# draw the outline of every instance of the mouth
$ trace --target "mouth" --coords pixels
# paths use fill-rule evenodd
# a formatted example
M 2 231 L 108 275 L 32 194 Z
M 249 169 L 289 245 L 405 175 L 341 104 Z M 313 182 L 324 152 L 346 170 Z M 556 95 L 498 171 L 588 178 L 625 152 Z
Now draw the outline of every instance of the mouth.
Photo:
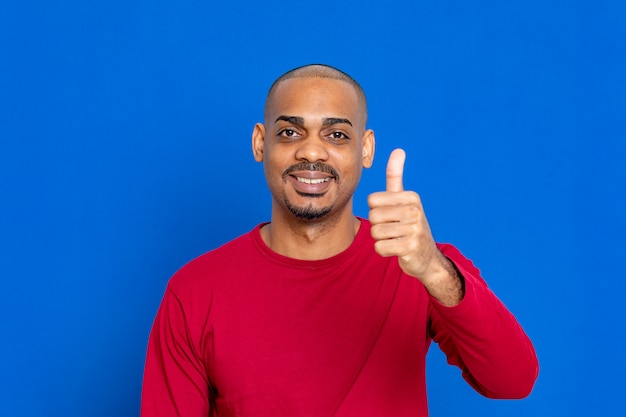
M 334 177 L 318 178 L 307 178 L 295 176 L 294 177 L 297 181 L 305 184 L 309 184 L 314 185 L 321 184 L 325 182 L 329 182 Z
M 331 185 L 335 179 L 335 177 L 326 175 L 320 176 L 323 174 L 319 172 L 311 172 L 307 173 L 301 172 L 300 173 L 289 175 L 288 178 L 296 193 L 304 197 L 322 197 L 330 189 Z
M 339 183 L 339 177 L 337 172 L 332 166 L 319 162 L 313 163 L 302 163 L 296 164 L 288 168 L 283 174 L 283 178 L 290 183 L 297 194 L 303 197 L 310 197 L 315 198 L 322 197 L 331 188 L 334 183 Z

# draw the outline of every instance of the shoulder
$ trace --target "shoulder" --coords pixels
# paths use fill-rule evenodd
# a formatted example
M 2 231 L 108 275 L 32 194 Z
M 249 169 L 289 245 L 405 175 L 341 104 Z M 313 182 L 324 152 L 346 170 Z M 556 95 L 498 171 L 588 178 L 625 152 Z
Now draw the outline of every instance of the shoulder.
M 171 278 L 168 284 L 169 289 L 177 293 L 193 292 L 211 285 L 221 276 L 224 276 L 228 270 L 235 268 L 241 268 L 245 263 L 243 259 L 244 256 L 249 256 L 255 253 L 255 243 L 254 234 L 258 232 L 259 226 L 249 232 L 234 239 L 217 248 L 205 253 L 190 261 L 178 270 Z

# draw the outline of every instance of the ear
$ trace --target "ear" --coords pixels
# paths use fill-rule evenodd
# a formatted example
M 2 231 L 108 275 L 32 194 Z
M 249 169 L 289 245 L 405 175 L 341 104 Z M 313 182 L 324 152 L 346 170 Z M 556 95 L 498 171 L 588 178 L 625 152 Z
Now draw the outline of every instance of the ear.
M 254 159 L 258 162 L 262 162 L 264 159 L 264 152 L 265 132 L 265 128 L 263 124 L 257 123 L 254 127 L 252 134 L 252 147 Z
M 372 166 L 374 158 L 375 150 L 375 136 L 373 130 L 369 129 L 364 133 L 362 140 L 362 159 L 363 167 L 368 168 Z

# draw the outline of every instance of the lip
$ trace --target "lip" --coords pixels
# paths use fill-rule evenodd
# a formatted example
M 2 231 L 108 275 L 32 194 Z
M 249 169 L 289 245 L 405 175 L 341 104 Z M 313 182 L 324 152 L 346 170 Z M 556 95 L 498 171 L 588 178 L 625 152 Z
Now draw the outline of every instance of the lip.
M 289 181 L 297 192 L 301 194 L 316 195 L 320 196 L 327 192 L 335 180 L 334 176 L 318 171 L 296 171 L 291 173 L 287 176 Z

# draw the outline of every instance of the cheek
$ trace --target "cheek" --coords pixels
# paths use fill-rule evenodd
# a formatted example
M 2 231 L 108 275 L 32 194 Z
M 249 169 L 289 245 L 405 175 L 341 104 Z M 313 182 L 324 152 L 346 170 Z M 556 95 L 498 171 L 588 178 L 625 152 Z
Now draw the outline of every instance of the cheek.
M 361 171 L 363 163 L 362 159 L 361 154 L 357 154 L 353 152 L 346 155 L 346 154 L 339 156 L 341 162 L 341 166 L 346 175 L 355 176 Z
M 266 177 L 266 181 L 270 184 L 280 184 L 286 182 L 282 177 L 282 173 L 287 169 L 289 165 L 282 162 L 278 160 L 270 158 L 266 158 L 264 161 L 264 173 Z
M 360 179 L 362 170 L 360 165 L 356 164 L 351 165 L 353 166 L 346 166 L 341 174 L 341 181 L 339 185 L 346 190 L 351 190 L 355 189 Z

